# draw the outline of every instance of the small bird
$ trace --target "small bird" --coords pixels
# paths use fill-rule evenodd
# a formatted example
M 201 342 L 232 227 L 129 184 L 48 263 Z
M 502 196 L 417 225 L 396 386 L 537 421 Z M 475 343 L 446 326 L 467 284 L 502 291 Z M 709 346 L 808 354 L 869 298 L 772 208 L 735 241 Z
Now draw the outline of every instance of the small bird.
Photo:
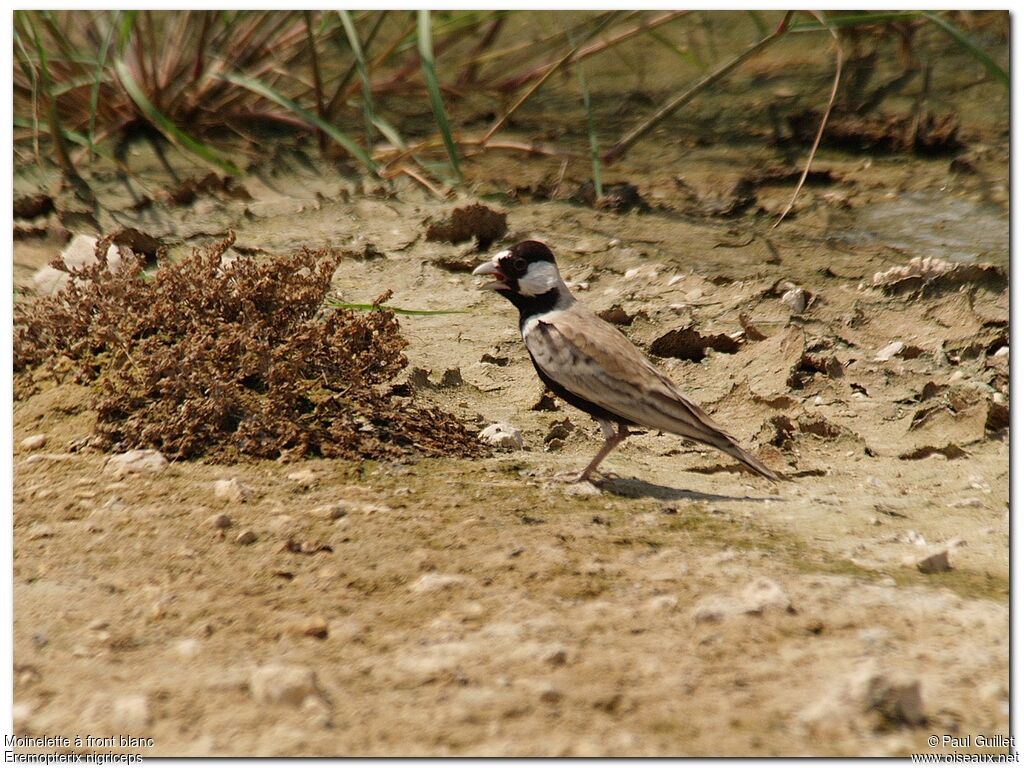
M 500 252 L 474 270 L 474 276 L 491 276 L 495 279 L 480 288 L 499 292 L 519 310 L 521 333 L 539 378 L 560 398 L 593 417 L 601 427 L 606 441 L 594 458 L 575 480 L 587 482 L 607 455 L 630 435 L 629 426 L 637 426 L 669 432 L 710 445 L 728 454 L 759 475 L 777 482 L 778 476 L 718 426 L 617 329 L 578 302 L 560 276 L 552 251 L 544 243 L 528 240 Z

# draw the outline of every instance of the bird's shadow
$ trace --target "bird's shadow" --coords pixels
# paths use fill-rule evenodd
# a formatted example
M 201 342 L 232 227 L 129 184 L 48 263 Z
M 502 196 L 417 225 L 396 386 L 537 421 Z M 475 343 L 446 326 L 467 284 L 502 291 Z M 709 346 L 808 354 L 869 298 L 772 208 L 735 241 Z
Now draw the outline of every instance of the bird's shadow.
M 735 501 L 757 502 L 782 500 L 780 496 L 736 496 L 713 494 L 661 485 L 635 478 L 609 477 L 605 476 L 593 484 L 601 490 L 611 494 L 628 498 L 650 498 L 666 501 L 679 501 L 683 500 L 716 502 Z

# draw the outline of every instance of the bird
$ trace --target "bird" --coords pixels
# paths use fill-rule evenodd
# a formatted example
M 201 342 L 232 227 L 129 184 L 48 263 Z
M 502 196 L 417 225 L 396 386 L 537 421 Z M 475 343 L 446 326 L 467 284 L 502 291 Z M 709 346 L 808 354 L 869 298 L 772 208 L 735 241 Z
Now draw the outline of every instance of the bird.
M 665 431 L 714 447 L 732 457 L 754 473 L 776 482 L 780 478 L 720 427 L 620 331 L 580 303 L 562 279 L 552 250 L 542 242 L 527 239 L 499 252 L 473 270 L 472 275 L 494 278 L 479 290 L 493 290 L 511 302 L 519 312 L 519 328 L 535 370 L 546 386 L 565 402 L 596 419 L 606 440 L 588 467 L 572 478 L 577 482 L 590 482 L 602 461 L 638 427 Z

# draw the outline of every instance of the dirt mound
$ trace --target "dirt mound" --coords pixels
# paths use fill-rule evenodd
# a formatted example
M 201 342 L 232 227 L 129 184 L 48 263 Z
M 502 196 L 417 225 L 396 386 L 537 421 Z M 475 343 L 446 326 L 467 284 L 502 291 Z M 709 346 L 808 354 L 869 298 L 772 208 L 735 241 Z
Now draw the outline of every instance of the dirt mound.
M 483 251 L 507 233 L 507 214 L 495 211 L 483 205 L 475 204 L 455 209 L 446 221 L 430 223 L 426 237 L 428 241 L 458 244 L 476 238 L 478 251 Z
M 233 235 L 151 275 L 144 273 L 144 259 L 130 255 L 114 272 L 107 269 L 108 238 L 96 244 L 97 264 L 71 270 L 59 260 L 52 265 L 70 272 L 71 280 L 62 292 L 15 309 L 14 363 L 19 397 L 31 392 L 41 375 L 98 385 L 95 407 L 98 414 L 94 444 L 105 449 L 156 448 L 173 458 L 213 457 L 227 460 L 240 454 L 264 458 L 285 456 L 386 457 L 417 451 L 430 455 L 478 456 L 483 449 L 456 418 L 437 409 L 417 404 L 388 385 L 406 365 L 405 342 L 393 313 L 380 309 L 365 313 L 322 308 L 340 254 L 305 251 L 270 261 L 222 258 L 234 240 Z

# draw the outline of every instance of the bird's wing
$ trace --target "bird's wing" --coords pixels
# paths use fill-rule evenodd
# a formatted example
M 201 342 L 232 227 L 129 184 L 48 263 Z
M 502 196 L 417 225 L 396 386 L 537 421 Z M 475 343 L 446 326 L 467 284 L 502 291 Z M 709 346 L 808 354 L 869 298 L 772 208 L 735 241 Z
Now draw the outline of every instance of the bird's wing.
M 655 367 L 620 331 L 577 303 L 563 311 L 550 313 L 525 330 L 524 341 L 536 365 L 547 375 L 570 392 L 605 409 L 631 423 L 680 435 L 715 447 L 738 459 L 759 474 L 775 479 L 775 474 L 737 444 L 735 439 L 715 424 L 703 410 L 680 392 L 669 378 Z

